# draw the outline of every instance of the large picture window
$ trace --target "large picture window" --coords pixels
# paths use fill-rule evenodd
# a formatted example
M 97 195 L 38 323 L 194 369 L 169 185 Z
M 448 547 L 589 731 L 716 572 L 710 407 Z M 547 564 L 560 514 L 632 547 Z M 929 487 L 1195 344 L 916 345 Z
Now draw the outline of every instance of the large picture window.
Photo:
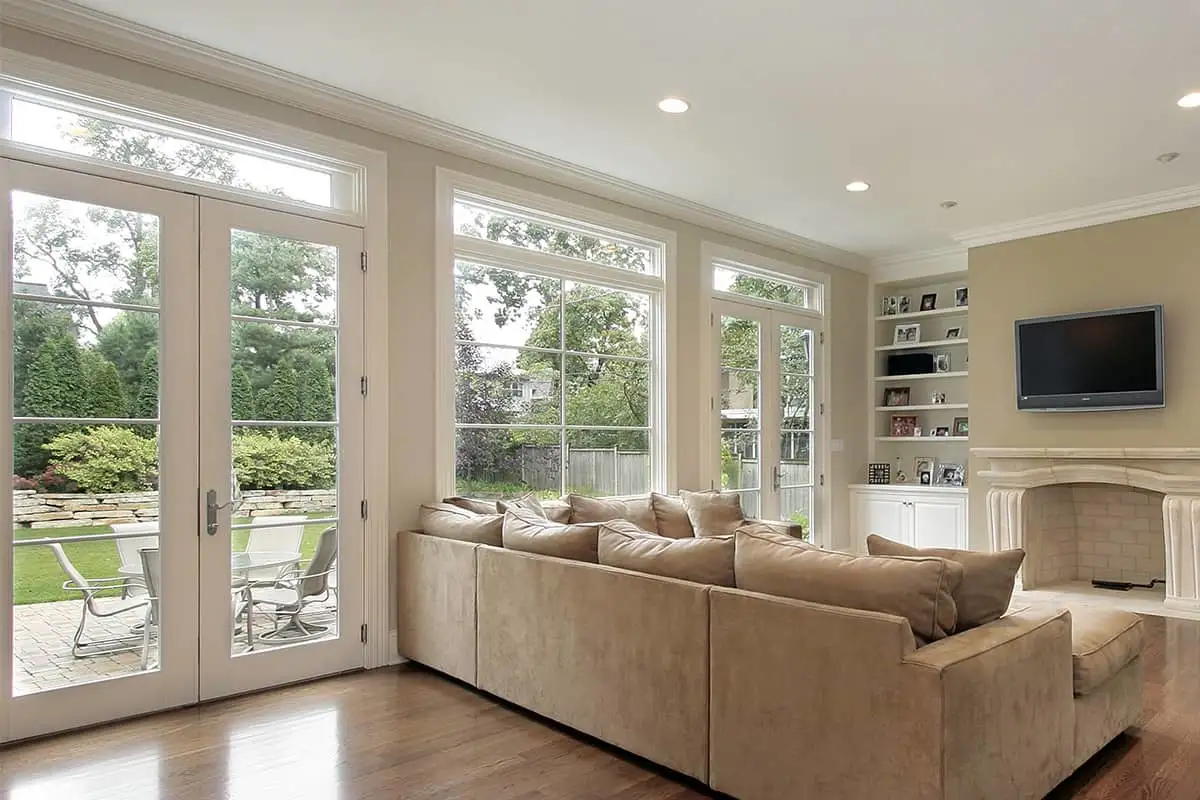
M 508 498 L 532 492 L 548 497 L 571 492 L 595 496 L 619 496 L 645 493 L 662 485 L 663 346 L 665 244 L 647 237 L 463 192 L 454 193 L 454 492 L 480 498 Z

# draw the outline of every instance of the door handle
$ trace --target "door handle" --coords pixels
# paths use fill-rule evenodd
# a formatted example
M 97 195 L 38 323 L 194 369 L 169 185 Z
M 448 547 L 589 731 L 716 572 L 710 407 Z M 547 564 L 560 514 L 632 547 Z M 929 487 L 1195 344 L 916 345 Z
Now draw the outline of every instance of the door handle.
M 206 531 L 208 535 L 212 536 L 216 534 L 219 527 L 218 516 L 219 512 L 234 505 L 232 500 L 222 504 L 217 504 L 217 494 L 215 489 L 209 489 L 205 495 L 206 517 Z

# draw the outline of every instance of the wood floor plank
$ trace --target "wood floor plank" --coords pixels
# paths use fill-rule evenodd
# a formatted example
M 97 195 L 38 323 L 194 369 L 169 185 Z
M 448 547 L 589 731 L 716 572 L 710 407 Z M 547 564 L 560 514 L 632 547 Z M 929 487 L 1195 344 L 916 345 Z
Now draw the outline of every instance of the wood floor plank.
M 0 797 L 16 800 L 208 800 L 212 798 L 347 800 L 362 798 L 529 800 L 688 800 L 718 797 L 701 786 L 421 668 L 399 667 L 330 679 L 0 749 Z M 1200 622 L 1147 617 L 1145 713 L 1139 727 L 1113 742 L 1049 795 L 1052 800 L 1200 800 Z

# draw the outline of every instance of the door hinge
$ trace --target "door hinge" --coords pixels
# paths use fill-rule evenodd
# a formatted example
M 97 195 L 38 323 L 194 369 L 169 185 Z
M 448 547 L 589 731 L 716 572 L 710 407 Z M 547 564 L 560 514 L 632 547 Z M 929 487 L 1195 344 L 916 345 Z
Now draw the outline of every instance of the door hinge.
M 366 520 L 368 517 L 368 503 L 366 499 L 363 499 L 360 504 L 360 515 L 361 519 Z
M 819 485 L 824 487 L 825 483 L 825 478 L 824 474 L 820 474 L 819 479 Z
M 825 411 L 825 405 L 823 402 L 819 403 L 819 415 L 824 415 Z
M 823 331 L 819 333 L 819 343 L 824 345 L 825 341 L 825 334 Z
M 360 394 L 365 397 L 368 392 L 368 379 L 365 375 L 360 378 Z
M 710 314 L 710 327 L 714 326 L 715 324 L 715 314 L 711 313 Z
M 366 251 L 362 251 L 360 254 L 360 267 L 361 271 L 365 273 L 367 271 L 368 263 L 368 255 Z
M 368 625 L 364 623 L 361 625 L 360 632 L 360 641 L 364 644 L 368 642 Z
M 710 411 L 716 410 L 715 409 L 715 398 L 710 397 Z

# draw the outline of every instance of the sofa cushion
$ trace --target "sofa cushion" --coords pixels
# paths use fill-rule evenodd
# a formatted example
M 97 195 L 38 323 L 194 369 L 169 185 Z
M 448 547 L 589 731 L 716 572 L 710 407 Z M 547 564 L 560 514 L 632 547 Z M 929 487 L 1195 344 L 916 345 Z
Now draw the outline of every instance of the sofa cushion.
M 800 541 L 815 547 L 817 547 L 806 540 L 804 530 L 801 525 L 784 521 L 745 520 L 736 530 L 741 531 L 771 535 L 783 536 L 790 540 Z
M 551 500 L 541 501 L 541 506 L 546 518 L 553 522 L 563 523 L 567 523 L 571 521 L 571 507 L 567 502 L 561 499 L 553 499 Z
M 957 563 L 938 558 L 861 556 L 823 550 L 785 535 L 739 531 L 736 535 L 735 568 L 737 588 L 830 605 L 892 614 L 907 619 L 919 645 L 944 638 L 954 632 L 957 620 L 953 593 L 962 579 L 963 567 Z
M 686 538 L 694 535 L 686 508 L 680 498 L 651 492 L 651 501 L 656 523 L 656 532 L 660 535 L 672 538 Z
M 598 523 L 574 524 L 553 523 L 527 509 L 511 508 L 503 516 L 502 538 L 503 548 L 568 559 L 597 563 Z
M 691 537 L 674 539 L 643 531 L 632 523 L 624 520 L 613 520 L 601 524 L 598 542 L 598 555 L 600 564 L 646 573 L 707 584 L 731 587 L 735 586 L 734 569 L 735 542 L 733 537 Z
M 698 492 L 680 491 L 680 498 L 687 512 L 688 518 L 695 536 L 731 536 L 744 521 L 740 494 L 732 492 L 708 491 Z
M 503 514 L 512 509 L 523 509 L 529 511 L 546 520 L 547 515 L 537 495 L 532 492 L 517 498 L 506 500 L 497 501 L 496 506 L 497 512 Z
M 1072 650 L 1074 695 L 1079 696 L 1086 695 L 1106 682 L 1141 654 L 1144 642 L 1142 619 L 1133 613 L 1096 608 L 1077 607 L 1071 609 L 1072 625 Z
M 500 546 L 502 542 L 502 532 L 503 516 L 499 514 L 477 514 L 457 506 L 445 503 L 422 505 L 419 511 L 419 526 L 422 532 L 432 536 L 463 541 Z
M 962 564 L 964 571 L 963 579 L 954 595 L 958 612 L 958 631 L 970 629 L 998 619 L 1006 613 L 1011 601 L 1016 576 L 1025 557 L 1025 550 L 1015 549 L 992 553 L 940 548 L 918 549 L 871 533 L 867 539 L 868 552 L 872 555 L 887 556 L 923 556 L 944 558 Z
M 630 499 L 594 498 L 575 494 L 571 494 L 566 497 L 570 507 L 570 523 L 606 522 L 613 520 L 627 520 L 642 530 L 653 533 L 657 532 L 656 520 L 650 496 Z
M 469 498 L 458 496 L 443 498 L 442 503 L 452 505 L 479 514 L 497 514 L 497 503 L 493 500 L 484 500 Z

